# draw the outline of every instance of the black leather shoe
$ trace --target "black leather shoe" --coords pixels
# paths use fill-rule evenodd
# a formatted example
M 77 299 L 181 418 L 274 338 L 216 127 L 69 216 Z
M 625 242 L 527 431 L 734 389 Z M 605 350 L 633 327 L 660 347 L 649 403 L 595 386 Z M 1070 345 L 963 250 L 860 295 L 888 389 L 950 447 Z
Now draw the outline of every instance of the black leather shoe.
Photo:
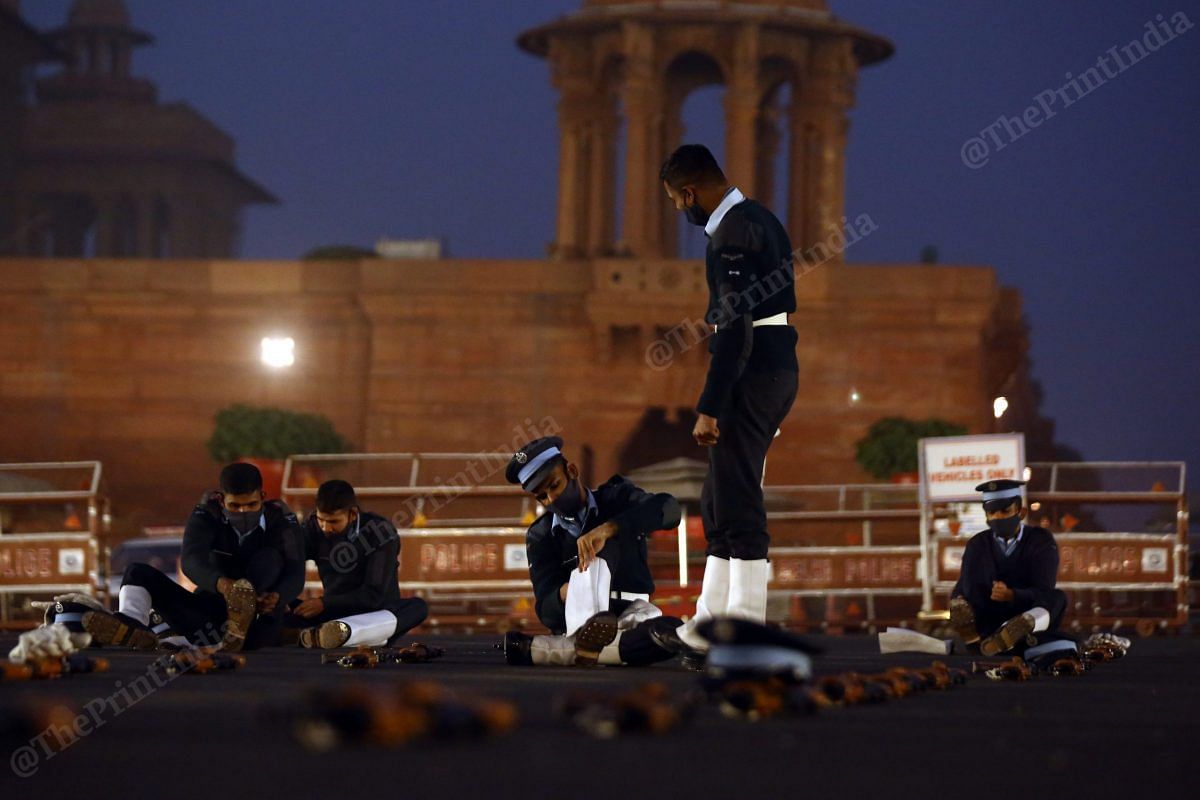
M 680 623 L 677 619 L 660 617 L 649 621 L 647 628 L 652 641 L 660 648 L 675 655 L 680 656 L 683 666 L 689 670 L 698 671 L 703 669 L 706 657 L 705 653 L 693 648 L 681 639 L 677 633 L 677 629 Z
M 533 637 L 516 631 L 510 631 L 504 634 L 503 643 L 503 650 L 506 662 L 508 665 L 531 666 L 533 663 L 530 650 Z
M 154 650 L 158 644 L 157 637 L 148 629 L 126 615 L 118 613 L 112 614 L 100 611 L 88 611 L 82 614 L 81 624 L 84 629 L 92 635 L 93 642 L 103 646 L 122 646 L 142 650 Z
M 980 649 L 984 656 L 991 657 L 1010 650 L 1022 641 L 1031 636 L 1034 626 L 1033 617 L 1027 613 L 1022 613 L 1005 622 L 1000 629 L 980 643 Z
M 576 652 L 576 665 L 592 666 L 598 663 L 600 652 L 615 640 L 618 632 L 618 617 L 611 612 L 600 612 L 591 617 L 575 632 L 574 637 Z
M 962 597 L 951 598 L 949 605 L 950 619 L 950 628 L 962 639 L 964 643 L 969 645 L 980 641 L 980 635 L 977 630 L 974 612 L 968 601 Z
M 722 617 L 705 622 L 698 627 L 697 634 L 716 645 L 766 645 L 795 650 L 808 655 L 815 655 L 821 653 L 822 649 L 813 643 L 797 635 L 777 627 L 762 624 L 743 619 L 728 617 Z

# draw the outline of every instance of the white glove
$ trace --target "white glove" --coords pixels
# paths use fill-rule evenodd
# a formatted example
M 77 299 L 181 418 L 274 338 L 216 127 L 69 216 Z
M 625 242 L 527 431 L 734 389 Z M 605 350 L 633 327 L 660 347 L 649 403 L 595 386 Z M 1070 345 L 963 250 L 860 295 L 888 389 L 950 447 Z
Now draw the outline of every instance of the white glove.
M 17 645 L 10 651 L 9 658 L 12 662 L 21 663 L 52 658 L 60 658 L 85 647 L 91 642 L 91 635 L 87 633 L 72 634 L 65 625 L 56 623 L 48 626 L 43 626 L 20 635 Z

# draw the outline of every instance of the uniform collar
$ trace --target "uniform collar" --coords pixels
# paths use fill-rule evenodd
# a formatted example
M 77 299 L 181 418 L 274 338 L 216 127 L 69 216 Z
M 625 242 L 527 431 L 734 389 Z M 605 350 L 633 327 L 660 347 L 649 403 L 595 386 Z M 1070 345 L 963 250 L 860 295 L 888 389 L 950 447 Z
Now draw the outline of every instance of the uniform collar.
M 230 524 L 230 526 L 234 531 L 240 546 L 251 534 L 260 529 L 265 532 L 267 526 L 267 522 L 265 516 L 265 509 L 260 515 L 257 527 L 244 534 L 239 531 Z
M 586 510 L 576 519 L 570 520 L 554 513 L 552 519 L 552 527 L 561 527 L 565 529 L 577 538 L 581 535 L 587 520 L 592 517 L 597 510 L 597 503 L 591 490 L 587 488 Z
M 1007 542 L 993 532 L 993 536 L 994 540 L 1006 556 L 1011 555 L 1019 544 L 1022 537 L 1025 525 L 1022 523 L 1017 533 L 1010 542 Z
M 711 238 L 719 226 L 725 215 L 731 208 L 745 200 L 745 196 L 735 187 L 730 187 L 718 205 L 713 211 L 704 227 L 705 234 Z

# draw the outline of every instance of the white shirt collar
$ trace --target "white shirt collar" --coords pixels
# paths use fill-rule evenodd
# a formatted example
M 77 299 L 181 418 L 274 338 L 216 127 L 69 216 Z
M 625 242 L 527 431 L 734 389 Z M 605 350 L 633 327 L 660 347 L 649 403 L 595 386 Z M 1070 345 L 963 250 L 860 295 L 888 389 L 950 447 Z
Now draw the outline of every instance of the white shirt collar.
M 1022 522 L 1017 533 L 1012 539 L 1007 542 L 997 535 L 993 533 L 995 539 L 1003 550 L 1005 551 L 1006 555 L 1010 555 L 1015 549 L 1021 540 L 1024 528 L 1024 523 Z
M 735 187 L 731 187 L 724 196 L 719 204 L 713 211 L 704 227 L 706 235 L 710 237 L 714 234 L 727 212 L 733 207 L 746 199 L 744 195 Z
M 592 514 L 597 511 L 597 504 L 594 495 L 590 489 L 586 489 L 587 497 L 587 502 L 577 518 L 569 519 L 554 513 L 552 517 L 552 527 L 559 526 L 567 530 L 573 537 L 577 538 L 582 535 L 584 525 Z

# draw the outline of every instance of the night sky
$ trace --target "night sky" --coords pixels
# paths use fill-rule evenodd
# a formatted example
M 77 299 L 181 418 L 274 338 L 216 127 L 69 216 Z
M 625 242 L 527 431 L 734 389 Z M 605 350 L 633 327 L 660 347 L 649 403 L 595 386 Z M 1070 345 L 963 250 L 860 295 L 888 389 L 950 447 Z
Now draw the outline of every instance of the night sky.
M 1045 389 L 1044 411 L 1058 423 L 1058 438 L 1092 459 L 1190 461 L 1194 497 L 1200 471 L 1200 387 L 1195 236 L 1200 224 L 1196 143 L 1200 141 L 1200 27 L 1183 33 L 1066 108 L 1059 103 L 1041 125 L 1006 143 L 978 170 L 963 165 L 962 146 L 1002 116 L 1020 116 L 1044 90 L 1061 88 L 1109 50 L 1143 37 L 1146 24 L 1182 11 L 1199 27 L 1200 2 L 1126 0 L 919 2 L 832 0 L 842 18 L 893 40 L 896 56 L 861 73 L 848 153 L 847 215 L 869 214 L 879 229 L 847 251 L 851 263 L 916 262 L 923 247 L 936 245 L 942 263 L 994 266 L 1003 283 L 1020 288 L 1031 327 L 1033 370 Z M 445 237 L 453 257 L 541 258 L 553 233 L 557 161 L 555 100 L 546 63 L 515 48 L 518 32 L 576 9 L 582 0 L 411 2 L 375 0 L 128 0 L 135 24 L 158 38 L 135 57 L 135 72 L 157 81 L 164 101 L 186 101 L 236 137 L 240 167 L 282 199 L 282 206 L 252 209 L 247 215 L 243 254 L 247 258 L 296 258 L 315 245 L 346 242 L 370 246 L 378 237 Z M 697 91 L 685 109 L 689 140 L 721 146 L 720 89 Z M 43 30 L 63 24 L 69 0 L 24 0 L 24 16 Z M 685 252 L 700 254 L 694 237 Z

